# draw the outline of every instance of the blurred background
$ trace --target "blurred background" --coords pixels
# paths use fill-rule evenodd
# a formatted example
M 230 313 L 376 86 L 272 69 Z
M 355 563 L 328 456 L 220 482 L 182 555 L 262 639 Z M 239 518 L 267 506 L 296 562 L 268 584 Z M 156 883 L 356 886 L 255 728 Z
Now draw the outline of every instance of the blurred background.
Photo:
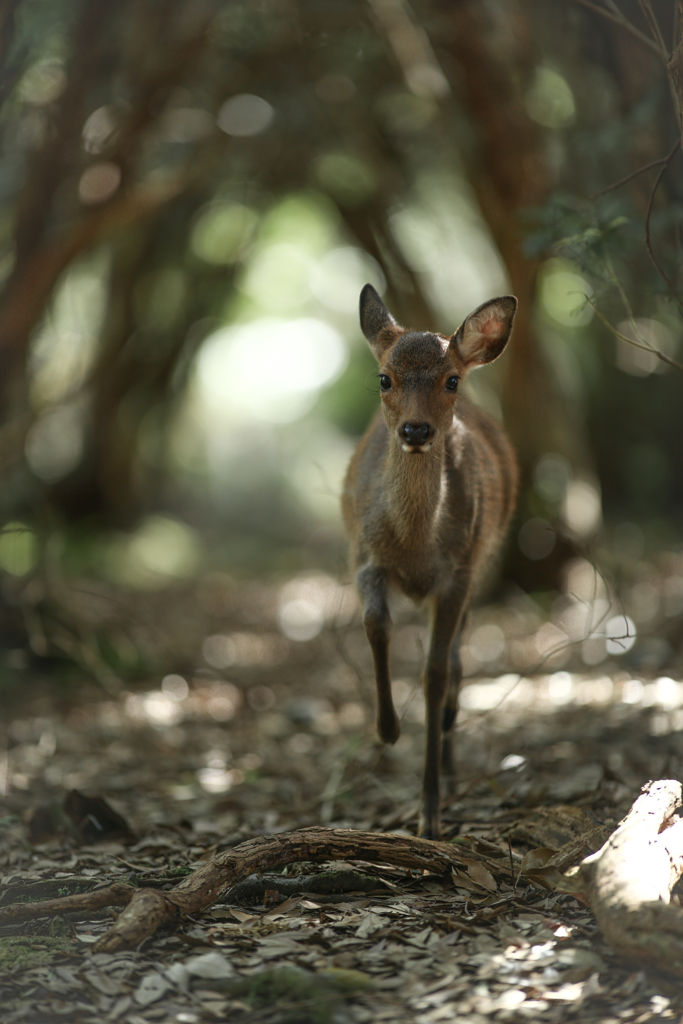
M 98 0 L 4 0 L 0 5 L 0 410 L 0 610 L 2 686 L 16 689 L 30 666 L 55 674 L 74 664 L 112 691 L 118 682 L 170 671 L 281 664 L 289 646 L 313 642 L 325 625 L 352 623 L 356 610 L 346 571 L 338 501 L 345 465 L 379 401 L 374 362 L 358 328 L 357 294 L 369 280 L 402 324 L 449 333 L 483 300 L 512 291 L 521 303 L 513 341 L 498 364 L 471 377 L 473 399 L 506 423 L 523 468 L 519 508 L 490 605 L 475 616 L 464 651 L 467 674 L 530 670 L 546 657 L 551 668 L 599 666 L 613 657 L 641 672 L 675 671 L 683 644 L 683 455 L 680 126 L 675 61 L 666 69 L 679 32 L 669 0 L 565 0 Z

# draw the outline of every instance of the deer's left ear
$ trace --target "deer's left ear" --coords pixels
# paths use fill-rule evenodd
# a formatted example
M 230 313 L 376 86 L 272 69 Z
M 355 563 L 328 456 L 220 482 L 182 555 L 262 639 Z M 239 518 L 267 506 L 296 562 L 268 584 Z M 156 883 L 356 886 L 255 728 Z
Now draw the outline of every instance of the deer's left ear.
M 469 315 L 450 339 L 450 344 L 456 348 L 466 370 L 491 362 L 502 353 L 510 336 L 517 306 L 517 299 L 513 296 L 503 296 L 484 303 Z

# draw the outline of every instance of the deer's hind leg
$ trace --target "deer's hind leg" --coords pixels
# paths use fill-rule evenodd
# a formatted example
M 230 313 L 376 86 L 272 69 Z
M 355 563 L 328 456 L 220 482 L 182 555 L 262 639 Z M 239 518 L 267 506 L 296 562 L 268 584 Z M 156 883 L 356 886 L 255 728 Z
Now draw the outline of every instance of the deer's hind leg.
M 441 766 L 448 790 L 452 794 L 455 790 L 456 773 L 455 768 L 453 726 L 457 717 L 459 693 L 462 679 L 462 665 L 460 651 L 462 636 L 467 617 L 467 612 L 463 617 L 456 631 L 451 644 L 449 661 L 449 679 L 448 690 L 442 716 L 442 735 Z
M 419 829 L 419 834 L 425 838 L 440 839 L 440 769 L 443 721 L 449 687 L 449 665 L 454 638 L 459 629 L 469 590 L 469 577 L 463 573 L 461 577 L 447 593 L 438 596 L 434 601 L 431 640 L 423 682 L 426 706 L 426 739 L 425 762 Z

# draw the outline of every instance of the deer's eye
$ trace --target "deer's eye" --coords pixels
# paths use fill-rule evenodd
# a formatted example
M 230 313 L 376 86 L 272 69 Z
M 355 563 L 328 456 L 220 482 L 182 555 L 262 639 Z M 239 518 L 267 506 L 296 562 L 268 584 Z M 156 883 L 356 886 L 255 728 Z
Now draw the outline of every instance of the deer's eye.
M 380 387 L 382 391 L 388 391 L 391 387 L 391 380 L 388 375 L 380 374 L 379 379 Z
M 447 390 L 452 391 L 456 391 L 458 384 L 458 377 L 454 375 L 450 377 L 446 380 L 445 386 Z

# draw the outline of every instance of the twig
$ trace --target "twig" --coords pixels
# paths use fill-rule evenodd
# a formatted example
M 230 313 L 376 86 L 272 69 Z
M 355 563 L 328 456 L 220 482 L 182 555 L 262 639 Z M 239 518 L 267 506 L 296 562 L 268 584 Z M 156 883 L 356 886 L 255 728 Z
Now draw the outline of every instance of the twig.
M 683 371 L 683 364 L 668 356 L 660 350 L 653 346 L 638 341 L 625 335 L 617 330 L 607 319 L 601 312 L 590 298 L 586 296 L 587 301 L 603 324 L 607 327 L 614 336 L 625 342 L 651 354 L 656 356 L 665 363 L 679 370 Z
M 659 48 L 660 53 L 667 61 L 669 57 L 668 50 L 666 46 L 656 17 L 650 3 L 650 0 L 639 0 L 640 7 L 650 27 L 653 37 Z
M 639 168 L 620 180 L 589 196 L 589 201 L 592 201 L 609 192 L 615 190 L 645 172 L 655 167 L 662 165 L 666 160 L 666 156 Z
M 650 218 L 656 192 L 663 176 L 669 164 L 673 159 L 677 152 L 681 147 L 681 140 L 677 139 L 665 161 L 654 183 L 648 204 L 645 221 L 645 233 L 646 247 L 651 260 L 657 271 L 660 275 L 667 285 L 680 310 L 683 312 L 683 305 L 672 284 L 657 262 L 654 255 L 650 235 Z
M 660 57 L 662 54 L 658 45 L 623 16 L 619 17 L 602 7 L 587 0 L 575 0 L 573 1 L 603 16 L 625 30 L 629 32 Z

